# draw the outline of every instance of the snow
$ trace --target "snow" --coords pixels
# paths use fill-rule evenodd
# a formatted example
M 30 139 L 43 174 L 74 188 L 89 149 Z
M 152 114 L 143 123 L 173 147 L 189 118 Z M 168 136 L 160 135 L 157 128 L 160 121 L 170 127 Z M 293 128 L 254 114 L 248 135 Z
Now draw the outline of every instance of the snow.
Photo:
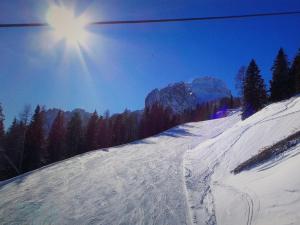
M 191 211 L 191 220 L 196 224 L 294 224 L 299 223 L 300 197 L 300 181 L 296 171 L 299 171 L 300 158 L 297 154 L 300 150 L 299 144 L 292 152 L 296 155 L 287 159 L 284 158 L 270 162 L 271 166 L 263 165 L 252 170 L 235 175 L 230 172 L 237 166 L 251 157 L 256 154 L 265 147 L 269 146 L 300 130 L 300 97 L 270 105 L 246 120 L 238 122 L 232 127 L 214 139 L 207 141 L 193 149 L 188 150 L 184 160 L 184 166 L 188 172 L 188 176 L 186 176 L 186 181 L 188 196 L 188 204 Z
M 254 224 L 300 224 L 300 181 L 298 173 L 300 165 L 300 144 L 295 146 L 284 154 L 249 170 L 235 175 L 231 171 L 238 165 L 257 153 L 263 148 L 281 140 L 300 129 L 300 97 L 270 105 L 246 120 L 241 122 L 239 112 L 233 113 L 226 118 L 182 125 L 156 136 L 126 145 L 108 149 L 108 152 L 98 150 L 48 166 L 0 184 L 0 224 L 149 224 L 175 225 L 180 224 L 229 224 L 233 225 Z
M 184 184 L 183 155 L 188 148 L 193 148 L 200 143 L 221 133 L 226 129 L 239 121 L 239 116 L 235 115 L 229 118 L 197 123 L 191 123 L 180 126 L 155 137 L 150 138 L 131 144 L 109 149 L 109 152 L 96 151 L 61 162 L 38 170 L 12 180 L 0 187 L 0 214 L 3 223 L 12 224 L 106 224 L 162 224 L 166 225 L 189 224 L 188 209 Z
M 300 145 L 292 151 L 295 153 L 289 159 L 274 162 L 273 166 L 266 169 L 259 167 L 252 171 L 242 173 L 236 176 L 231 176 L 224 180 L 220 184 L 216 184 L 214 191 L 214 195 L 216 200 L 217 221 L 223 221 L 219 224 L 262 224 L 266 225 L 283 224 L 299 224 L 300 219 L 300 215 L 299 211 L 300 207 L 300 178 L 299 180 Z M 232 215 L 240 215 L 240 217 L 232 217 Z M 241 202 L 241 206 L 237 205 Z

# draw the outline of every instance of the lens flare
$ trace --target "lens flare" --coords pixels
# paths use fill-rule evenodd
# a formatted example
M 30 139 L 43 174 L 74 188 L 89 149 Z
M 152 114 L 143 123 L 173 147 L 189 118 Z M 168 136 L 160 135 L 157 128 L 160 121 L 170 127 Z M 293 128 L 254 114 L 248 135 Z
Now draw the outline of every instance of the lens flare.
M 55 39 L 57 39 L 57 41 L 64 40 L 68 46 L 74 46 L 83 45 L 87 43 L 88 33 L 85 27 L 88 23 L 87 18 L 82 15 L 77 17 L 75 15 L 74 11 L 70 10 L 63 6 L 55 5 L 51 5 L 48 10 L 47 15 L 47 20 L 48 24 L 52 27 Z

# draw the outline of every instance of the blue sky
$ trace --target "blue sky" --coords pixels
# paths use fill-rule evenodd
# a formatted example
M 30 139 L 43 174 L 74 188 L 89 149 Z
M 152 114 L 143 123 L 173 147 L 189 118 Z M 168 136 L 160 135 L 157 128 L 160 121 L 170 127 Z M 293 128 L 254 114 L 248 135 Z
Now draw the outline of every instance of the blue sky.
M 125 25 L 90 27 L 91 38 L 86 44 L 89 50 L 82 48 L 82 59 L 74 49 L 67 50 L 62 42 L 52 45 L 49 28 L 34 28 L 0 29 L 0 100 L 3 104 L 8 124 L 22 109 L 25 104 L 43 104 L 49 108 L 56 107 L 69 110 L 79 107 L 91 112 L 95 109 L 101 113 L 108 108 L 112 112 L 120 112 L 127 108 L 134 110 L 142 108 L 148 92 L 157 87 L 162 87 L 172 82 L 189 81 L 196 77 L 207 75 L 222 78 L 234 92 L 234 77 L 240 66 L 248 64 L 251 58 L 255 58 L 267 83 L 271 76 L 270 67 L 279 48 L 283 46 L 291 61 L 300 46 L 300 16 L 257 18 L 238 20 L 181 23 Z M 155 0 L 147 1 L 135 0 L 85 1 L 66 1 L 75 7 L 78 14 L 84 11 L 92 20 L 150 19 L 176 17 L 194 17 L 293 10 L 300 10 L 300 0 L 245 0 L 241 1 L 223 0 L 167 0 Z M 24 22 L 39 21 L 44 22 L 48 7 L 51 1 L 21 0 L 1 0 L 0 5 L 0 22 Z

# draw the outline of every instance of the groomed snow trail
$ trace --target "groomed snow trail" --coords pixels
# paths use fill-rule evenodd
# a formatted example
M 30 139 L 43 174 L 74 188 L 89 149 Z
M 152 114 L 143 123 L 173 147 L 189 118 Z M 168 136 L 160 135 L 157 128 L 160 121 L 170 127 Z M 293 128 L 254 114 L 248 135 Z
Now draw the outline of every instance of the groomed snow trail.
M 148 224 L 177 225 L 190 224 L 190 219 L 186 196 L 186 188 L 184 180 L 183 156 L 187 149 L 191 149 L 207 139 L 217 136 L 240 120 L 237 114 L 227 118 L 196 123 L 190 123 L 175 128 L 156 136 L 138 142 L 109 149 L 109 152 L 95 151 L 57 163 L 16 178 L 4 183 L 0 187 L 0 224 L 88 224 L 119 225 Z
M 195 224 L 231 224 L 247 225 L 256 224 L 296 224 L 300 222 L 300 216 L 296 212 L 300 210 L 300 182 L 296 171 L 300 170 L 300 155 L 284 161 L 280 160 L 273 166 L 268 167 L 264 166 L 236 175 L 230 173 L 235 167 L 257 153 L 263 148 L 271 145 L 300 130 L 300 97 L 296 97 L 289 100 L 270 105 L 251 117 L 244 121 L 240 121 L 231 128 L 215 138 L 202 143 L 194 149 L 189 149 L 185 155 L 184 160 L 184 166 L 189 173 L 186 177 L 186 184 L 188 200 L 188 204 L 190 209 L 190 220 Z M 300 150 L 300 145 L 296 150 Z M 287 161 L 291 161 L 290 165 Z

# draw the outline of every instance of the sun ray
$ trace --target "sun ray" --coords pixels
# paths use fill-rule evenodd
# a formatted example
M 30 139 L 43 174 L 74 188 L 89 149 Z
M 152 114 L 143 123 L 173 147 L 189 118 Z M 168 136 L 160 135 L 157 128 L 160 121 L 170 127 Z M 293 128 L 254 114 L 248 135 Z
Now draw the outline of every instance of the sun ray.
M 82 44 L 88 41 L 88 32 L 86 28 L 88 21 L 84 14 L 76 17 L 74 10 L 69 9 L 62 5 L 53 4 L 49 7 L 46 18 L 48 23 L 53 30 L 54 38 L 55 36 L 56 41 L 64 40 L 69 48 L 70 47 Z
M 91 40 L 91 33 L 87 30 L 87 26 L 89 21 L 87 14 L 83 11 L 80 15 L 76 15 L 74 7 L 67 6 L 59 2 L 49 4 L 49 6 L 46 15 L 47 22 L 51 28 L 50 32 L 51 34 L 52 43 L 56 44 L 57 46 L 61 46 L 62 43 L 64 47 L 62 58 L 62 63 L 66 68 L 68 63 L 76 54 L 78 60 L 82 67 L 84 74 L 90 74 L 86 64 L 84 57 L 83 51 L 88 51 Z

